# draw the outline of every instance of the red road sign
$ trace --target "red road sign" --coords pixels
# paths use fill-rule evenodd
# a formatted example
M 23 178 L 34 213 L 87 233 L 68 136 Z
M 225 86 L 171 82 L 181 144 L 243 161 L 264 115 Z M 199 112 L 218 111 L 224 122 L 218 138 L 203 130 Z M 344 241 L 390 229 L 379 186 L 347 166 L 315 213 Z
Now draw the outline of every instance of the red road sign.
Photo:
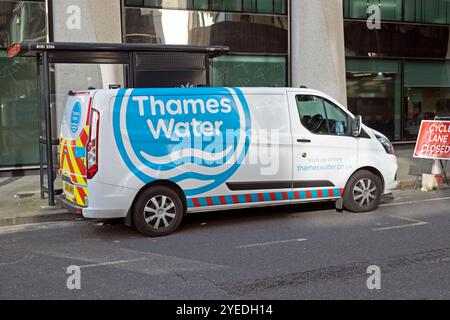
M 414 154 L 415 158 L 445 160 L 450 160 L 450 121 L 422 121 Z

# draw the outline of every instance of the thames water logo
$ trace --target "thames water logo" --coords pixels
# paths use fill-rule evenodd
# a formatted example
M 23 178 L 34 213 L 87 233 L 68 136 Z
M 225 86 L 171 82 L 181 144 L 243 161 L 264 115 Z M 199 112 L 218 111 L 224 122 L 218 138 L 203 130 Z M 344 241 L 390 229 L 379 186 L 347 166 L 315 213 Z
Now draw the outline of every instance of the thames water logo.
M 128 168 L 141 180 L 146 183 L 161 179 L 173 181 L 182 187 L 188 197 L 210 191 L 228 180 L 237 170 L 246 157 L 250 143 L 251 120 L 247 103 L 241 91 L 236 88 L 200 88 L 196 89 L 157 89 L 153 90 L 137 89 L 121 90 L 115 102 L 114 111 L 114 128 L 116 142 L 120 153 Z
M 73 134 L 77 133 L 79 129 L 81 120 L 81 106 L 80 102 L 76 102 L 72 110 L 70 120 L 70 127 Z

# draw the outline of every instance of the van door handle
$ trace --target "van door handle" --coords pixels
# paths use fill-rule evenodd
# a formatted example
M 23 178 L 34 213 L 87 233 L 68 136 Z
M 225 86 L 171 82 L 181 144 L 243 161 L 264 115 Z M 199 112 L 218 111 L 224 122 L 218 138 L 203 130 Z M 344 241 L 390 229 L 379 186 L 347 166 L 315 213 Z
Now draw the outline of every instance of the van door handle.
M 298 139 L 297 142 L 302 143 L 310 143 L 313 142 L 309 139 Z

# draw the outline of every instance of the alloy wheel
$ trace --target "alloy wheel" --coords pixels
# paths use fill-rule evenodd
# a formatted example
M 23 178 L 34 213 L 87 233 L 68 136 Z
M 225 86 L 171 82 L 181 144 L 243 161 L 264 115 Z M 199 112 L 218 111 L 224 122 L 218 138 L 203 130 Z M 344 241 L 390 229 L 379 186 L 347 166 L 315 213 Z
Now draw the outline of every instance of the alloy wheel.
M 144 211 L 144 217 L 145 221 L 151 228 L 156 229 L 167 228 L 172 223 L 176 216 L 176 208 L 175 204 L 168 196 L 159 195 L 150 199 L 145 206 Z
M 371 179 L 365 178 L 358 181 L 355 185 L 353 189 L 353 198 L 356 203 L 361 207 L 366 207 L 371 205 L 377 198 L 377 186 Z

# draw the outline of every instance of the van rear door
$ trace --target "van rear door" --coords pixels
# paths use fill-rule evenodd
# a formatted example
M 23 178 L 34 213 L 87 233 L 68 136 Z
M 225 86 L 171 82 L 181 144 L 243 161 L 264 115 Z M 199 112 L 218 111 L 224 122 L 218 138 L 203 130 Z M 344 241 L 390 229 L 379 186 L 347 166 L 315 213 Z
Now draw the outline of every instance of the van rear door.
M 90 128 L 91 109 L 94 95 L 90 92 L 77 92 L 68 96 L 63 116 L 61 127 L 60 152 L 60 172 L 63 182 L 63 195 L 65 199 L 79 206 L 84 207 L 88 206 L 87 171 L 87 153 L 86 148 L 89 140 Z

